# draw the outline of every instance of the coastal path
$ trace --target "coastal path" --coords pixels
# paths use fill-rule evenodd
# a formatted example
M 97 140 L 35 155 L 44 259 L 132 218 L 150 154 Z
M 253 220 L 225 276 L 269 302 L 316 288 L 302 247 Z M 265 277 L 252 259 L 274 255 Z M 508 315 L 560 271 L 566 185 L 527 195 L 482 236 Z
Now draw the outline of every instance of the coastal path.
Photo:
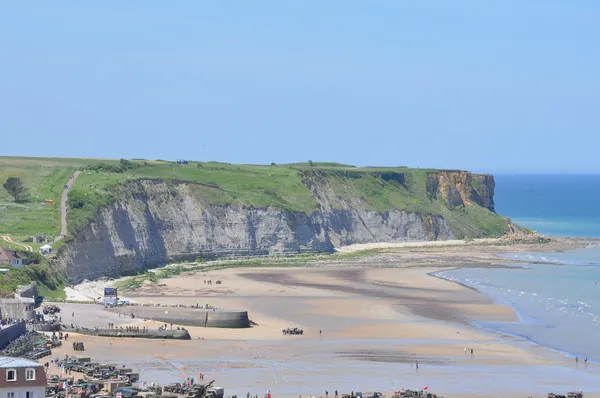
M 22 248 L 26 251 L 32 252 L 33 250 L 32 246 L 22 243 L 14 241 L 9 235 L 0 235 L 0 239 L 1 239 L 11 244 L 18 246 Z
M 60 204 L 61 212 L 61 229 L 60 236 L 56 239 L 57 241 L 64 238 L 67 234 L 67 204 L 68 194 L 70 189 L 80 173 L 80 171 L 75 171 L 73 175 L 69 177 L 69 179 L 65 182 L 65 186 L 63 190 Z

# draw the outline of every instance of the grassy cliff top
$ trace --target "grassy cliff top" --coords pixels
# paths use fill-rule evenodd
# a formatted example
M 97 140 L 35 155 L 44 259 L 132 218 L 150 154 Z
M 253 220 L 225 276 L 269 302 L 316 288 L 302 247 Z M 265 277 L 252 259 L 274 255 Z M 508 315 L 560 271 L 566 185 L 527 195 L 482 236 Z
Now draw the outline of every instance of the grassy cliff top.
M 461 228 L 468 228 L 469 224 L 480 223 L 491 235 L 498 235 L 505 226 L 495 214 L 484 209 L 466 207 L 462 215 L 441 206 L 439 202 L 428 197 L 426 190 L 427 174 L 438 170 L 401 167 L 359 167 L 335 163 L 310 162 L 279 165 L 239 165 L 216 162 L 190 162 L 183 164 L 161 160 L 149 160 L 137 159 L 125 162 L 113 159 L 80 159 L 13 157 L 0 157 L 0 182 L 11 176 L 18 176 L 26 183 L 31 195 L 30 200 L 24 203 L 15 203 L 6 190 L 0 187 L 0 234 L 7 233 L 18 239 L 43 232 L 49 235 L 58 235 L 60 231 L 60 199 L 64 185 L 75 170 L 82 171 L 70 190 L 70 200 L 76 201 L 69 212 L 69 229 L 73 231 L 89 222 L 95 209 L 111 203 L 124 183 L 142 179 L 156 179 L 197 183 L 193 193 L 211 202 L 227 204 L 238 203 L 256 207 L 275 206 L 293 211 L 311 213 L 317 209 L 317 202 L 304 181 L 308 175 L 324 181 L 339 197 L 356 197 L 376 211 L 384 211 L 391 208 L 444 215 L 450 223 L 457 221 Z M 43 204 L 44 199 L 54 200 L 56 204 Z

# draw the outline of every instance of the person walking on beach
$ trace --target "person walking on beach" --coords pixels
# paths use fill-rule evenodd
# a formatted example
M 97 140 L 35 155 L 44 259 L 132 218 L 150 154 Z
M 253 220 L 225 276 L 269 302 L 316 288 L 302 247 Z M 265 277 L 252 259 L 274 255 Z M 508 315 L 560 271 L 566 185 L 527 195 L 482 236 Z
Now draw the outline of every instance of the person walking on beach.
M 587 365 L 587 361 L 588 361 L 587 357 L 585 357 L 584 360 L 585 365 Z
M 419 366 L 418 361 L 415 361 L 416 370 L 420 369 L 419 368 Z
M 335 393 L 335 398 L 338 398 L 338 392 L 336 388 Z
M 465 346 L 464 350 L 464 354 L 466 355 L 468 351 L 468 350 Z
M 575 357 L 575 361 L 577 364 L 579 360 L 577 356 Z
M 474 351 L 471 347 L 470 352 L 472 356 L 474 353 Z
M 328 392 L 326 389 L 325 394 L 326 398 L 328 398 Z

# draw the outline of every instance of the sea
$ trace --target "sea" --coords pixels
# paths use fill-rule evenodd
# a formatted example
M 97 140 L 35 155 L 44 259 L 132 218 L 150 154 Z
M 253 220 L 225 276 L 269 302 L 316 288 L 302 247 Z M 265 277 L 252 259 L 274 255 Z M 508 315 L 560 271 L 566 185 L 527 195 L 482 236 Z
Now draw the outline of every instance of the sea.
M 470 286 L 502 303 L 513 307 L 519 318 L 519 322 L 479 323 L 478 326 L 516 336 L 581 359 L 588 358 L 589 362 L 600 363 L 600 241 L 593 240 L 600 238 L 600 175 L 497 175 L 496 179 L 496 211 L 501 215 L 510 217 L 514 222 L 545 235 L 590 238 L 586 248 L 559 252 L 548 252 L 509 254 L 499 255 L 499 263 L 506 257 L 522 261 L 520 269 L 482 269 L 466 268 L 442 272 L 438 276 Z

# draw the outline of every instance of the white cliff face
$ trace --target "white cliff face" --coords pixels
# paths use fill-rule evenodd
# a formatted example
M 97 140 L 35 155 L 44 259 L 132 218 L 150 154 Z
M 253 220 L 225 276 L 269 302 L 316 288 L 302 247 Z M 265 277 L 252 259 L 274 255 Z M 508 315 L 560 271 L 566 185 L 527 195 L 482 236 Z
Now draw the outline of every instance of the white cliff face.
M 445 220 L 440 216 L 431 216 L 390 209 L 382 214 L 369 209 L 356 199 L 346 202 L 338 199 L 331 200 L 332 192 L 327 192 L 326 186 L 321 193 L 316 186 L 309 186 L 321 208 L 310 215 L 280 209 L 275 207 L 255 208 L 237 204 L 214 204 L 204 200 L 191 190 L 188 183 L 168 183 L 158 180 L 141 180 L 128 185 L 118 201 L 109 207 L 99 211 L 95 221 L 78 233 L 76 237 L 64 246 L 57 261 L 72 283 L 87 279 L 128 274 L 175 260 L 213 257 L 231 254 L 255 255 L 274 253 L 331 252 L 338 246 L 359 243 L 419 240 L 452 239 L 453 235 Z

